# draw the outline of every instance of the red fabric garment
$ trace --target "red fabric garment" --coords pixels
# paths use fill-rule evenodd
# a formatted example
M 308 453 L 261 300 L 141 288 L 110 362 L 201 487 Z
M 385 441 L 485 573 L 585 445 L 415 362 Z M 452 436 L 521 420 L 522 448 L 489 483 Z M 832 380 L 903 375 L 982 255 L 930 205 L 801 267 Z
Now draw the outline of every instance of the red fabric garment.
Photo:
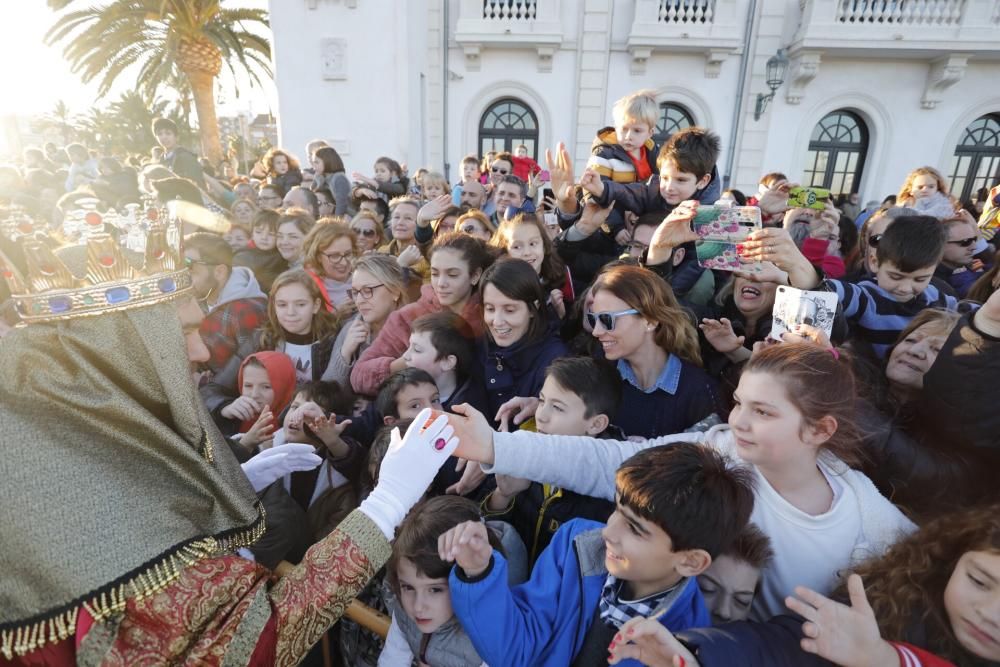
M 900 642 L 889 642 L 895 649 L 900 659 L 900 667 L 955 667 L 954 663 L 939 657 L 921 648 L 908 644 Z
M 241 341 L 251 340 L 256 330 L 261 327 L 267 318 L 267 301 L 261 297 L 250 299 L 238 299 L 220 306 L 207 315 L 199 327 L 199 331 L 210 353 L 210 358 L 206 365 L 217 374 L 223 369 L 238 348 Z
M 327 311 L 332 313 L 335 312 L 332 302 L 325 284 L 321 276 L 317 273 L 309 269 L 305 269 L 307 274 L 311 277 L 321 292 L 324 304 Z
M 530 175 L 538 173 L 541 169 L 537 162 L 531 158 L 523 157 L 513 156 L 513 174 L 527 183 L 529 179 Z
M 427 314 L 440 312 L 442 308 L 430 285 L 422 285 L 420 299 L 390 314 L 375 340 L 362 354 L 351 371 L 351 385 L 356 393 L 368 396 L 375 396 L 379 386 L 389 375 L 389 365 L 403 354 L 409 345 L 412 322 L 419 317 Z M 474 290 L 460 315 L 467 322 L 476 336 L 482 335 L 484 326 L 482 308 L 478 293 Z
M 652 169 L 649 163 L 646 146 L 640 146 L 640 155 L 637 159 L 629 153 L 629 157 L 634 167 L 636 175 L 636 182 L 645 182 L 652 174 Z
M 255 359 L 263 365 L 266 371 L 274 392 L 274 398 L 269 406 L 275 418 L 290 404 L 295 395 L 296 383 L 296 372 L 294 364 L 290 357 L 283 352 L 273 351 L 261 351 L 248 356 L 242 363 L 239 370 L 237 382 L 237 387 L 242 389 L 244 370 L 248 363 Z M 252 419 L 241 422 L 239 433 L 244 433 L 252 427 L 256 419 Z
M 840 256 L 828 254 L 829 241 L 818 239 L 808 238 L 803 241 L 801 249 L 802 253 L 814 266 L 818 266 L 824 271 L 825 277 L 835 279 L 844 276 L 846 272 L 844 261 Z

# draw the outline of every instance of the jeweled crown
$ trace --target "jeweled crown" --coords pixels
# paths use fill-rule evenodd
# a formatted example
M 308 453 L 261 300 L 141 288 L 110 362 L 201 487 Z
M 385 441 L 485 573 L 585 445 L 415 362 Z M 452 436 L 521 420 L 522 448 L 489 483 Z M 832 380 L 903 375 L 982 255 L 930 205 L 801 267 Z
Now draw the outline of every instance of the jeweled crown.
M 8 283 L 17 313 L 27 323 L 69 319 L 145 306 L 173 298 L 192 288 L 191 274 L 185 266 L 179 221 L 165 209 L 148 204 L 140 216 L 137 204 L 130 206 L 127 214 L 119 215 L 112 211 L 104 215 L 86 208 L 67 214 L 61 239 L 50 233 L 47 226 L 16 212 L 0 223 L 0 231 L 21 247 L 24 256 L 23 271 L 9 258 L 0 254 L 0 274 Z

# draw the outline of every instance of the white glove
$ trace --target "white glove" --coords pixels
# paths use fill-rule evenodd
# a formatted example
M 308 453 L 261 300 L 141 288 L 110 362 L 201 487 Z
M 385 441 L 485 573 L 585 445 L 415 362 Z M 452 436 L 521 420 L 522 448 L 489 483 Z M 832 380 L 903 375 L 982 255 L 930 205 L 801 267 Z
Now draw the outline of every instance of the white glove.
M 323 461 L 315 452 L 315 448 L 310 444 L 292 443 L 266 449 L 241 465 L 244 472 L 256 492 L 260 492 L 272 483 L 287 474 L 294 472 L 312 470 Z
M 425 408 L 415 418 L 404 436 L 400 438 L 398 429 L 393 429 L 389 447 L 380 467 L 377 486 L 358 508 L 376 523 L 388 540 L 392 540 L 396 526 L 401 522 L 412 506 L 418 502 L 433 480 L 440 467 L 458 446 L 458 438 L 454 437 L 454 429 L 448 423 L 447 416 L 441 415 L 424 430 L 423 426 L 432 414 L 430 408 Z

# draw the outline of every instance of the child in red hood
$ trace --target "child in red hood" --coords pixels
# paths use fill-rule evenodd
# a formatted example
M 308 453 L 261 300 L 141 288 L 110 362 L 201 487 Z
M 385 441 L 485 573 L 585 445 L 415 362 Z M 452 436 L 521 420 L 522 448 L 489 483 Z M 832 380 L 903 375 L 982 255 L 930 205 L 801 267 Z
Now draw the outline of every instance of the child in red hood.
M 279 415 L 288 406 L 295 394 L 296 382 L 295 367 L 290 357 L 282 352 L 272 351 L 261 351 L 248 356 L 240 366 L 237 385 L 240 389 L 241 396 L 220 409 L 219 414 L 229 424 L 219 424 L 224 434 L 228 431 L 241 434 L 239 440 L 242 447 L 252 454 L 259 446 L 271 443 L 275 426 L 275 415 Z M 232 428 L 238 422 L 238 428 Z

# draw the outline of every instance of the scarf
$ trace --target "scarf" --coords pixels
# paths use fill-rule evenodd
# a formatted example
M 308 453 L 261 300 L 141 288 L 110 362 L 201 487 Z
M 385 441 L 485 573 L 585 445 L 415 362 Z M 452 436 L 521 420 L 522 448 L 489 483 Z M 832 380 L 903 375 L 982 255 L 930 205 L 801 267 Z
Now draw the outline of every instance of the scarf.
M 275 422 L 294 397 L 296 386 L 296 372 L 294 364 L 289 356 L 282 352 L 272 351 L 264 351 L 249 355 L 241 364 L 238 374 L 237 386 L 242 392 L 244 369 L 251 360 L 255 360 L 264 366 L 274 393 L 270 406 Z M 246 433 L 256 421 L 255 417 L 240 423 L 239 433 Z

